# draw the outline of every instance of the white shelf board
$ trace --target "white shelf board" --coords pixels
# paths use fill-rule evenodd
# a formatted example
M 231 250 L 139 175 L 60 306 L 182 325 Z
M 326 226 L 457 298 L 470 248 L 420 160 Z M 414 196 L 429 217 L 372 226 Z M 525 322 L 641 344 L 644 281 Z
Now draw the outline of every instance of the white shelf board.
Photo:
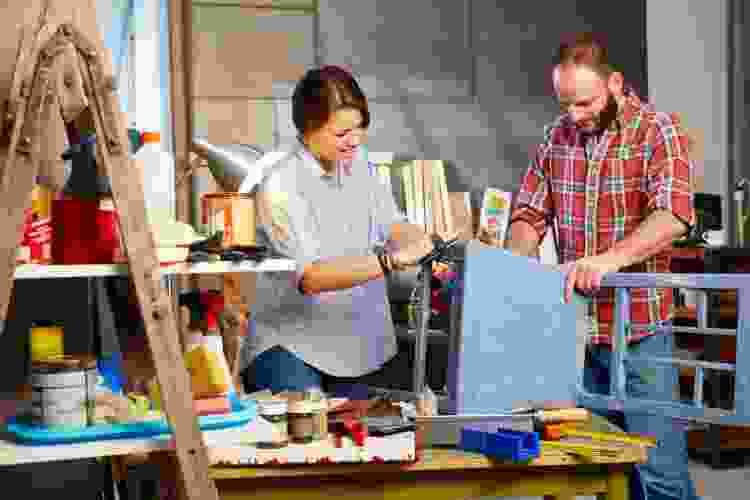
M 149 438 L 106 440 L 83 443 L 52 445 L 34 445 L 20 444 L 8 439 L 0 440 L 0 466 L 71 460 L 154 452 L 175 449 L 171 434 L 166 434 Z M 236 445 L 241 443 L 247 432 L 246 426 L 221 430 L 207 431 L 202 433 L 205 445 L 210 448 Z
M 294 261 L 289 259 L 268 259 L 260 263 L 245 261 L 236 263 L 223 261 L 217 262 L 193 263 L 180 263 L 160 267 L 162 275 L 217 274 L 241 272 L 275 272 L 292 271 L 296 268 Z M 39 279 L 85 277 L 124 276 L 128 274 L 128 264 L 96 264 L 74 265 L 52 265 L 24 264 L 16 267 L 14 279 Z

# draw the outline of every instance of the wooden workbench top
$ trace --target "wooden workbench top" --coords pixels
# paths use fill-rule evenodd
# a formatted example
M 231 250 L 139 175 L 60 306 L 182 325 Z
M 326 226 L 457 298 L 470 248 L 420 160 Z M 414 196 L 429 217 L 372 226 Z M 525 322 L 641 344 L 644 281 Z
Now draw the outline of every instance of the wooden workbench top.
M 344 475 L 371 473 L 437 472 L 442 471 L 478 469 L 509 469 L 545 467 L 568 467 L 586 464 L 593 465 L 645 463 L 648 451 L 644 448 L 630 448 L 619 459 L 593 462 L 586 461 L 553 449 L 543 449 L 540 457 L 529 464 L 501 462 L 476 453 L 471 453 L 449 448 L 431 448 L 423 450 L 421 459 L 415 463 L 357 464 L 264 466 L 215 466 L 211 468 L 210 475 L 214 480 L 257 478 Z

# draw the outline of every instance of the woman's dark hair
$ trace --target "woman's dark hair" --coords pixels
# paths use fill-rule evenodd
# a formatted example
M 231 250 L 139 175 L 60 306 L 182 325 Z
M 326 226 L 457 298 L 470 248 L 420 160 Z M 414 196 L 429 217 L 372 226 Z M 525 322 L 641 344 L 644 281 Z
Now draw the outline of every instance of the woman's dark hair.
M 370 117 L 366 98 L 353 76 L 345 70 L 336 66 L 325 66 L 321 68 L 309 70 L 298 83 L 294 91 L 292 99 L 292 113 L 293 123 L 301 135 L 318 130 L 325 124 L 336 111 L 345 108 L 352 108 L 361 112 L 363 120 L 362 127 L 367 128 L 370 122 Z

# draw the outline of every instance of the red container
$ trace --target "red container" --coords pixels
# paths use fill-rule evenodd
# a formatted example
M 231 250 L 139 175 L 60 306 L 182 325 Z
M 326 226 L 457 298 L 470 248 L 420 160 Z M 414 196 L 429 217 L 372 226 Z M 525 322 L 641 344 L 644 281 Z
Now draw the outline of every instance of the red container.
M 52 234 L 52 257 L 55 264 L 71 265 L 76 264 L 104 264 L 117 262 L 121 253 L 120 242 L 116 213 L 111 210 L 101 210 L 98 199 L 67 198 L 52 201 L 52 211 L 54 223 L 54 230 Z

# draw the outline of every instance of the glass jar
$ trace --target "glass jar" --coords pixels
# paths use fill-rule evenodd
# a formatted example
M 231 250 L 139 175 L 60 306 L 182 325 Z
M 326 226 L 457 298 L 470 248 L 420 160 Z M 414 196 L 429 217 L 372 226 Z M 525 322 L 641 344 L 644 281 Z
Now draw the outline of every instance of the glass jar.
M 304 397 L 308 404 L 308 408 L 313 415 L 315 426 L 313 440 L 320 440 L 327 439 L 328 435 L 328 422 L 327 411 L 328 407 L 325 395 L 320 389 L 309 389 L 304 393 Z
M 257 404 L 259 416 L 271 424 L 271 431 L 267 438 L 257 443 L 258 448 L 283 448 L 289 443 L 288 405 L 287 401 L 283 399 L 270 399 L 268 400 L 258 400 Z
M 312 402 L 305 400 L 289 402 L 288 413 L 288 421 L 290 438 L 293 442 L 300 443 L 309 443 L 315 441 L 319 435 L 317 428 L 318 424 L 315 411 Z

